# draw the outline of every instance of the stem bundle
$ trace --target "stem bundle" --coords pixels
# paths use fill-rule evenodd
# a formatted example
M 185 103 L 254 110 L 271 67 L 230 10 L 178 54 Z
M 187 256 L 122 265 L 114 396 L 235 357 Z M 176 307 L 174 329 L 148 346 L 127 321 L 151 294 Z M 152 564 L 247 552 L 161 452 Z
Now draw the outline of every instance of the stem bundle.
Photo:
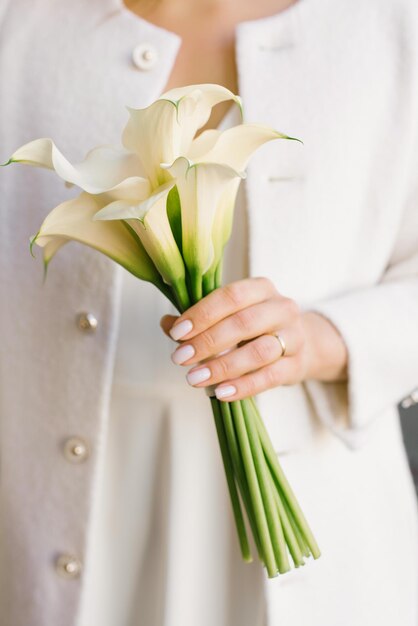
M 223 402 L 212 397 L 211 402 L 227 480 L 242 556 L 245 561 L 252 560 L 241 502 L 246 512 L 248 521 L 260 559 L 265 566 L 269 577 L 273 577 L 280 573 L 285 573 L 291 569 L 289 553 L 295 568 L 304 565 L 304 558 L 312 555 L 316 560 L 320 555 L 319 548 L 281 467 L 253 398 L 247 398 L 239 401 Z
M 238 536 L 242 557 L 248 563 L 252 558 L 245 517 L 250 527 L 259 558 L 266 568 L 269 578 L 274 577 L 291 569 L 290 555 L 295 568 L 305 565 L 304 559 L 312 555 L 316 560 L 320 555 L 320 550 L 294 494 L 284 474 L 254 399 L 250 398 L 228 402 L 212 397 L 210 399 Z M 197 273 L 188 280 L 190 302 L 196 302 L 219 286 L 221 282 L 222 267 L 220 262 L 215 271 L 202 276 Z M 180 292 L 174 287 L 173 299 L 183 303 L 187 301 L 184 291 Z M 181 306 L 181 311 L 187 307 Z

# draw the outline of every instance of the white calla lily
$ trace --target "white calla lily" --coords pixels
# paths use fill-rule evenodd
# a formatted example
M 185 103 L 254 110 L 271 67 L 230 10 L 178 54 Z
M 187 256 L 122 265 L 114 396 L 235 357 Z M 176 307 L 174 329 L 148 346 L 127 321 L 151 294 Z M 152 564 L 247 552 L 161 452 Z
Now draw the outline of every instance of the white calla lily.
M 54 236 L 47 237 L 47 236 L 40 237 L 41 241 L 40 246 L 43 247 L 43 255 L 45 275 L 50 261 L 53 257 L 64 244 L 68 243 L 69 239 L 64 237 Z M 36 241 L 40 233 L 32 237 L 30 241 L 31 254 L 34 256 L 32 251 L 33 245 Z
M 122 134 L 122 142 L 125 148 L 136 154 L 140 161 L 153 188 L 157 188 L 166 182 L 170 177 L 160 166 L 160 162 L 171 162 L 179 153 L 181 141 L 180 130 L 178 126 L 176 106 L 172 102 L 165 100 L 157 100 L 147 108 L 141 109 L 128 108 L 130 118 Z
M 214 274 L 218 265 L 222 258 L 224 248 L 231 235 L 233 226 L 234 211 L 237 194 L 241 179 L 231 181 L 225 187 L 219 199 L 216 210 L 213 222 L 212 237 L 214 256 L 211 269 Z
M 205 125 L 209 119 L 214 106 L 225 101 L 231 100 L 238 105 L 242 115 L 242 105 L 241 98 L 226 88 L 216 84 L 197 84 L 178 88 L 175 88 L 164 93 L 160 98 L 170 101 L 175 104 L 178 112 L 177 120 L 181 131 L 181 150 L 179 155 L 187 155 L 192 141 L 197 131 Z
M 110 223 L 92 220 L 95 214 L 109 200 L 105 197 L 97 196 L 82 192 L 78 197 L 61 203 L 50 212 L 44 221 L 38 233 L 32 238 L 31 247 L 35 243 L 39 246 L 44 248 L 44 262 L 46 266 L 58 249 L 68 241 L 74 240 L 93 248 L 101 252 L 122 266 L 137 277 L 157 284 L 161 282 L 158 272 L 135 232 L 121 220 Z
M 125 148 L 138 156 L 154 190 L 169 180 L 168 172 L 160 167 L 160 163 L 172 163 L 178 156 L 187 155 L 195 134 L 209 119 L 213 106 L 227 100 L 233 100 L 241 107 L 241 99 L 223 86 L 207 84 L 209 85 L 195 85 L 174 89 L 166 92 L 157 100 L 147 107 L 142 109 L 135 109 L 128 107 L 130 118 L 122 134 L 122 142 Z
M 175 180 L 171 180 L 157 189 L 154 193 L 139 201 L 127 198 L 114 201 L 108 204 L 95 215 L 94 220 L 136 219 L 143 220 L 155 203 L 162 198 L 166 199 L 169 192 L 175 184 Z
M 136 154 L 131 153 L 124 149 L 108 145 L 99 146 L 89 151 L 83 161 L 77 164 L 73 165 L 66 159 L 50 138 L 42 138 L 27 143 L 14 152 L 7 164 L 15 162 L 55 170 L 58 175 L 67 182 L 75 185 L 92 194 L 99 194 L 110 190 L 121 184 L 128 178 L 135 177 L 137 183 L 142 180 L 144 185 L 149 185 L 148 181 L 143 178 L 141 163 Z
M 114 200 L 121 199 L 130 200 L 135 199 L 137 202 L 148 197 L 151 193 L 152 190 L 150 182 L 147 178 L 135 177 L 128 177 L 120 183 L 105 192 L 106 196 L 109 200 Z
M 186 275 L 184 262 L 173 234 L 167 211 L 167 203 L 170 192 L 176 183 L 172 180 L 161 187 L 153 194 L 145 200 L 136 205 L 124 200 L 119 200 L 109 204 L 95 214 L 93 219 L 98 221 L 103 220 L 127 220 L 130 225 L 136 233 L 166 284 L 174 288 L 181 304 L 185 309 L 189 303 L 186 287 Z
M 215 163 L 192 163 L 184 157 L 179 157 L 171 165 L 163 164 L 175 179 L 180 199 L 181 209 L 182 241 L 182 254 L 189 273 L 192 292 L 195 300 L 201 298 L 201 280 L 203 275 L 213 262 L 214 253 L 211 235 L 215 213 L 221 196 L 225 188 L 232 180 L 244 178 L 245 174 L 237 171 L 228 166 Z
M 241 110 L 242 108 L 242 103 L 241 98 L 225 87 L 217 84 L 209 83 L 199 83 L 170 89 L 162 94 L 159 99 L 165 99 L 170 100 L 178 104 L 182 99 L 198 92 L 203 110 L 210 113 L 210 109 L 217 104 L 228 100 L 232 100 L 238 104 Z M 206 118 L 202 125 L 206 122 L 208 118 Z
M 198 144 L 199 136 L 195 141 L 196 143 L 194 148 L 198 155 L 197 162 L 212 162 L 225 164 L 237 170 L 244 170 L 247 166 L 249 160 L 253 153 L 266 142 L 277 139 L 299 140 L 279 132 L 272 128 L 258 124 L 242 124 L 229 128 L 222 132 L 218 132 L 217 138 L 213 135 L 207 138 L 205 145 L 201 139 L 202 146 Z M 207 146 L 209 149 L 205 154 L 202 149 Z
M 200 158 L 204 157 L 214 146 L 222 133 L 222 131 L 215 129 L 210 129 L 203 132 L 195 138 L 193 140 L 187 152 L 187 158 L 194 162 L 198 162 Z
M 253 152 L 266 142 L 276 139 L 294 139 L 269 127 L 258 124 L 242 124 L 230 128 L 224 131 L 214 130 L 207 131 L 193 141 L 190 150 L 190 154 L 194 155 L 196 162 L 201 164 L 206 163 L 216 163 L 231 167 L 237 171 L 244 171 Z M 224 186 L 219 197 L 215 215 L 213 220 L 212 241 L 214 251 L 212 265 L 206 278 L 207 282 L 211 284 L 212 277 L 222 257 L 224 247 L 229 239 L 232 231 L 234 208 L 239 185 L 241 179 L 234 179 Z

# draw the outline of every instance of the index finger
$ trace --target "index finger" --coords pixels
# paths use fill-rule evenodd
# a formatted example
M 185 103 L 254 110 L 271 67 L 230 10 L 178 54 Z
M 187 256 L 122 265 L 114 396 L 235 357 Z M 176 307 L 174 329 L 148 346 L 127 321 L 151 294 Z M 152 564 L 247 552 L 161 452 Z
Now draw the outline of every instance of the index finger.
M 190 307 L 176 320 L 169 332 L 173 340 L 187 339 L 191 338 L 205 330 L 226 317 L 242 309 L 266 299 L 275 293 L 275 288 L 272 282 L 266 277 L 256 277 L 243 279 L 218 288 Z

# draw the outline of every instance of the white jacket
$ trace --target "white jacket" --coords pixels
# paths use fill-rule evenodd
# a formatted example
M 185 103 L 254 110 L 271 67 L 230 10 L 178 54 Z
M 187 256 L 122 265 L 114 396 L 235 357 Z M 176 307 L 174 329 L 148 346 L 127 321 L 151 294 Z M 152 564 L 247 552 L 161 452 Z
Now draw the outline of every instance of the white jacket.
M 383 569 L 400 566 L 408 580 L 382 615 L 370 612 L 369 624 L 387 626 L 404 610 L 403 626 L 416 624 L 410 601 L 416 574 L 416 515 L 394 406 L 418 384 L 418 4 L 413 0 L 302 0 L 276 16 L 240 24 L 235 32 L 239 85 L 247 121 L 263 122 L 304 141 L 267 144 L 251 162 L 246 183 L 248 201 L 251 275 L 268 275 L 282 293 L 327 316 L 340 331 L 349 348 L 349 384 L 314 382 L 271 390 L 259 396 L 260 405 L 277 451 L 287 453 L 297 494 L 307 505 L 308 517 L 325 543 L 347 534 L 342 519 L 326 520 L 327 494 L 339 494 L 330 472 L 347 486 L 347 507 L 355 520 L 376 516 L 383 542 L 398 528 L 397 550 L 379 551 L 381 562 L 374 563 L 382 598 L 393 596 Z M 69 580 L 57 575 L 57 559 L 68 552 L 83 561 L 89 527 L 93 489 L 103 442 L 117 332 L 120 268 L 96 252 L 72 243 L 55 257 L 43 286 L 41 261 L 31 259 L 27 244 L 52 206 L 76 194 L 49 172 L 14 165 L 0 170 L 1 244 L 0 248 L 1 356 L 0 382 L 1 454 L 1 626 L 74 626 L 84 577 Z M 145 107 L 163 91 L 181 41 L 178 36 L 138 18 L 122 5 L 122 0 L 57 1 L 39 0 L 0 0 L 0 161 L 4 163 L 18 146 L 37 137 L 51 137 L 70 160 L 79 161 L 92 146 L 116 142 L 127 119 L 126 106 Z M 337 608 L 343 601 L 340 584 L 321 613 L 316 609 L 317 581 L 332 590 L 338 560 L 323 558 L 281 588 L 281 596 L 267 589 L 271 626 L 276 626 L 276 615 L 294 602 L 303 624 L 334 626 Z M 89 456 L 85 463 L 74 463 L 64 444 L 74 435 L 88 444 Z M 140 45 L 156 53 L 148 68 L 132 62 L 132 52 Z M 94 334 L 79 328 L 78 313 L 91 312 L 99 322 Z M 303 451 L 318 463 L 311 477 L 297 469 Z M 378 465 L 385 478 L 381 498 L 374 492 L 379 476 L 370 477 Z M 361 475 L 371 490 L 350 494 L 350 484 L 362 487 Z M 304 609 L 302 590 L 296 581 L 306 580 L 309 599 Z M 356 573 L 347 568 L 347 594 Z M 314 495 L 319 480 L 324 480 L 322 498 Z M 394 504 L 385 509 L 386 497 Z

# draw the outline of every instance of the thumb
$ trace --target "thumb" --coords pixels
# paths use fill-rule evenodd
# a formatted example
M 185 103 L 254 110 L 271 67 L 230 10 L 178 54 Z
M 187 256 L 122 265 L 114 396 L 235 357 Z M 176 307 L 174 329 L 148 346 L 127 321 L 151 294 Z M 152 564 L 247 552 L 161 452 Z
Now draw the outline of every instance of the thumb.
M 171 338 L 169 334 L 169 330 L 170 330 L 175 321 L 180 316 L 176 316 L 168 314 L 162 317 L 160 321 L 160 325 L 165 334 Z

